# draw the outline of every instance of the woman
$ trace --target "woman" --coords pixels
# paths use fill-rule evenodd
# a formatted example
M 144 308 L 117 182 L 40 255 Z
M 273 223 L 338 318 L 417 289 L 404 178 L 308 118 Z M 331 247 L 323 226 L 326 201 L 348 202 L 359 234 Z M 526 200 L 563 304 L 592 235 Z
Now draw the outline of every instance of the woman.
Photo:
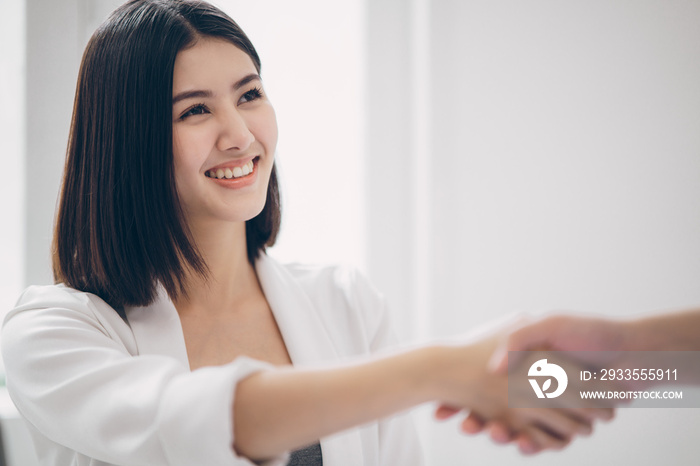
M 5 321 L 2 341 L 10 394 L 28 423 L 41 461 L 53 465 L 229 465 L 265 462 L 285 464 L 289 451 L 309 445 L 315 464 L 419 464 L 420 458 L 410 421 L 394 414 L 431 399 L 449 406 L 474 409 L 485 419 L 497 419 L 535 438 L 543 447 L 561 446 L 575 434 L 590 430 L 591 413 L 536 410 L 514 412 L 506 407 L 504 376 L 487 375 L 485 364 L 497 338 L 457 345 L 436 345 L 393 354 L 374 355 L 394 343 L 382 300 L 360 275 L 343 269 L 279 265 L 264 253 L 274 243 L 281 217 L 274 159 L 277 131 L 274 112 L 262 88 L 259 58 L 247 37 L 228 16 L 204 2 L 181 0 L 133 0 L 120 7 L 92 36 L 82 60 L 54 240 L 54 272 L 57 285 L 28 288 Z

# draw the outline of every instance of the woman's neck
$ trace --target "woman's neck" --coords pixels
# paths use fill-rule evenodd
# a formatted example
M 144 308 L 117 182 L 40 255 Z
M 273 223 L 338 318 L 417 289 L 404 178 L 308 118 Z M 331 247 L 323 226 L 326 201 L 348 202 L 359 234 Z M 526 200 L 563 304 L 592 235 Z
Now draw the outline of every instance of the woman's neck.
M 206 280 L 194 274 L 189 275 L 187 281 L 187 296 L 177 299 L 175 303 L 177 309 L 196 308 L 214 310 L 220 308 L 228 308 L 229 304 L 245 300 L 251 293 L 259 291 L 259 285 L 254 267 L 250 263 L 248 259 L 245 227 L 245 223 L 230 224 L 190 226 L 194 241 L 208 268 L 208 274 Z

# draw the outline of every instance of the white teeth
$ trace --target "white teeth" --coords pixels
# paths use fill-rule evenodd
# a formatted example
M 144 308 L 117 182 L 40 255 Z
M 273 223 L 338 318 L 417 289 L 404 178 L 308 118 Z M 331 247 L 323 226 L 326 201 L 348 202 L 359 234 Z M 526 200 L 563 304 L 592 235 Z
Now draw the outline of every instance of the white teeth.
M 227 167 L 223 169 L 210 170 L 205 174 L 211 178 L 223 179 L 224 178 L 229 179 L 234 178 L 238 178 L 249 175 L 254 169 L 254 165 L 253 161 L 250 161 L 242 166 L 230 168 Z

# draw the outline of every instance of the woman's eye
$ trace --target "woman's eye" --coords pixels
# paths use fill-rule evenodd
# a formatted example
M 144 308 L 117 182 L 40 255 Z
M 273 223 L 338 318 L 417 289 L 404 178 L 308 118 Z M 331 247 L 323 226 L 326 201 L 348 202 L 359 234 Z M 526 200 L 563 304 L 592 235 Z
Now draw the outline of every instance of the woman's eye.
M 183 120 L 191 116 L 204 114 L 209 113 L 209 112 L 206 106 L 202 104 L 198 104 L 192 107 L 191 107 L 187 110 L 180 116 L 180 120 Z
M 261 97 L 262 97 L 262 91 L 260 88 L 256 87 L 248 91 L 242 95 L 239 101 L 239 103 L 243 103 L 255 100 Z

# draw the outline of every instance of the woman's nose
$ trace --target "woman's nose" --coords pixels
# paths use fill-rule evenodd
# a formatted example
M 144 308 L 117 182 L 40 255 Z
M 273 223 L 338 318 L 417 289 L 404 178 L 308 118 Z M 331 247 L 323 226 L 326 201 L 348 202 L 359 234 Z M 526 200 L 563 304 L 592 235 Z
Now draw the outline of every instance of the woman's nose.
M 217 148 L 221 151 L 225 151 L 233 149 L 242 151 L 247 149 L 251 145 L 255 138 L 249 128 L 245 117 L 236 109 L 231 109 L 220 115 L 220 131 L 217 143 Z

